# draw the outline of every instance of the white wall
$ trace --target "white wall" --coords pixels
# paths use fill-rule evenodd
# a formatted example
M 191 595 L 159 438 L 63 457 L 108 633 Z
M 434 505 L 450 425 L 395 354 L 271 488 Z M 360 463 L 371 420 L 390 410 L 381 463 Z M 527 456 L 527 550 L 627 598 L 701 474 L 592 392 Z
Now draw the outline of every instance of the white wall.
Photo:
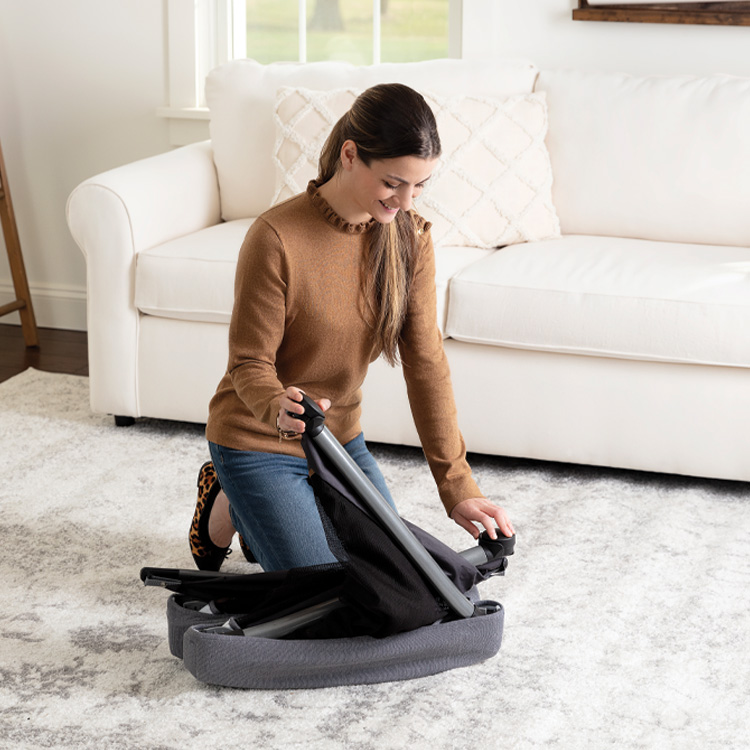
M 0 137 L 37 320 L 41 326 L 85 329 L 85 263 L 66 226 L 65 209 L 66 197 L 80 181 L 106 169 L 169 149 L 166 123 L 155 116 L 156 108 L 165 103 L 165 9 L 163 0 L 0 0 Z M 0 232 L 0 305 L 14 298 L 3 240 Z M 0 323 L 18 322 L 17 313 L 0 318 Z
M 579 4 L 574 0 L 464 0 L 464 51 L 473 56 L 521 57 L 530 59 L 540 68 L 569 68 L 645 74 L 699 74 L 725 73 L 750 77 L 750 27 L 572 21 L 572 10 Z
M 68 231 L 64 216 L 66 197 L 80 181 L 99 172 L 170 148 L 166 121 L 155 116 L 156 109 L 167 103 L 166 78 L 167 43 L 166 0 L 0 0 L 0 132 L 38 323 L 49 327 L 85 329 L 85 262 Z M 526 57 L 542 68 L 597 69 L 637 73 L 727 73 L 750 76 L 750 27 L 723 27 L 580 22 L 571 20 L 575 0 L 464 0 L 463 40 L 466 57 Z M 0 237 L 0 305 L 12 299 L 10 275 Z M 0 323 L 17 321 L 16 314 L 0 318 Z

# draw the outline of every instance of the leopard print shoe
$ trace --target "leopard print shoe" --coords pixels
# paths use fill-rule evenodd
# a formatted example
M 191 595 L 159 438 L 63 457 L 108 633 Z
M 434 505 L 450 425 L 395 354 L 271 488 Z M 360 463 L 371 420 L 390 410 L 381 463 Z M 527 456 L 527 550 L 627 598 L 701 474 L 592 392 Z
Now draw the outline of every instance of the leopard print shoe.
M 197 567 L 202 570 L 218 571 L 226 558 L 232 551 L 230 547 L 223 548 L 216 545 L 211 541 L 208 531 L 208 523 L 213 504 L 221 489 L 219 479 L 212 462 L 208 461 L 201 468 L 197 481 L 198 497 L 189 535 L 191 553 Z M 255 563 L 256 559 L 240 534 L 239 537 L 240 547 L 248 562 Z
M 208 529 L 210 514 L 215 500 L 221 489 L 220 483 L 212 462 L 208 461 L 201 467 L 197 482 L 198 494 L 196 506 L 189 534 L 190 549 L 196 566 L 201 570 L 218 571 L 226 557 L 232 552 L 230 547 L 223 548 L 216 545 L 211 541 Z

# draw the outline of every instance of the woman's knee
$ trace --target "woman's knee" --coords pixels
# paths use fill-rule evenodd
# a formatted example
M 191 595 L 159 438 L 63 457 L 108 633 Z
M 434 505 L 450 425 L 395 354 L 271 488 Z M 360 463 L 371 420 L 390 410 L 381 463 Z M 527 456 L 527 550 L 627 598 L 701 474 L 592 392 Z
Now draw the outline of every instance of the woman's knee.
M 313 491 L 307 480 L 308 474 L 306 461 L 294 457 L 272 454 L 243 453 L 212 446 L 212 458 L 222 464 L 216 468 L 229 500 L 233 523 L 264 569 L 273 570 L 336 562 L 329 549 Z

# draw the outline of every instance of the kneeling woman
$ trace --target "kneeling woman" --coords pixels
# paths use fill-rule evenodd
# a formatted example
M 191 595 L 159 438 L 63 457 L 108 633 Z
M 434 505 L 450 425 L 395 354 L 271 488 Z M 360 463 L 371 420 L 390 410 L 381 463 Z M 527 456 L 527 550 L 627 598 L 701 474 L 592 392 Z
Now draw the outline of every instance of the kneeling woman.
M 401 361 L 415 423 L 443 504 L 454 521 L 477 537 L 477 523 L 510 535 L 515 532 L 504 510 L 483 497 L 472 477 L 458 425 L 449 370 L 436 320 L 435 262 L 429 224 L 410 208 L 436 166 L 441 149 L 434 115 L 421 95 L 401 84 L 383 84 L 366 90 L 333 128 L 320 157 L 318 178 L 308 185 L 307 191 L 268 210 L 250 227 L 239 256 L 230 329 L 228 368 L 211 402 L 207 430 L 212 461 L 201 469 L 198 501 L 189 538 L 197 567 L 217 571 L 225 557 L 236 529 L 248 560 L 254 557 L 266 571 L 333 562 L 314 499 L 299 438 L 305 424 L 288 413 L 301 413 L 300 392 L 308 393 L 326 412 L 326 425 L 389 502 L 393 502 L 380 471 L 365 444 L 359 422 L 361 389 L 369 364 L 381 355 L 391 364 Z

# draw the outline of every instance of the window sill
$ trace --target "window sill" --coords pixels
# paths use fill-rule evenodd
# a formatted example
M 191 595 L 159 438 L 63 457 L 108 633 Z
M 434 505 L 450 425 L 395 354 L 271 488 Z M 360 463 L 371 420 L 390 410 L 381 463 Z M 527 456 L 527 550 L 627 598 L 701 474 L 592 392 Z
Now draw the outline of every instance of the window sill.
M 209 128 L 210 112 L 207 107 L 188 107 L 184 108 L 170 107 L 161 107 L 156 110 L 157 117 L 167 120 L 169 132 L 169 141 L 172 146 L 182 146 L 206 140 L 210 138 Z

